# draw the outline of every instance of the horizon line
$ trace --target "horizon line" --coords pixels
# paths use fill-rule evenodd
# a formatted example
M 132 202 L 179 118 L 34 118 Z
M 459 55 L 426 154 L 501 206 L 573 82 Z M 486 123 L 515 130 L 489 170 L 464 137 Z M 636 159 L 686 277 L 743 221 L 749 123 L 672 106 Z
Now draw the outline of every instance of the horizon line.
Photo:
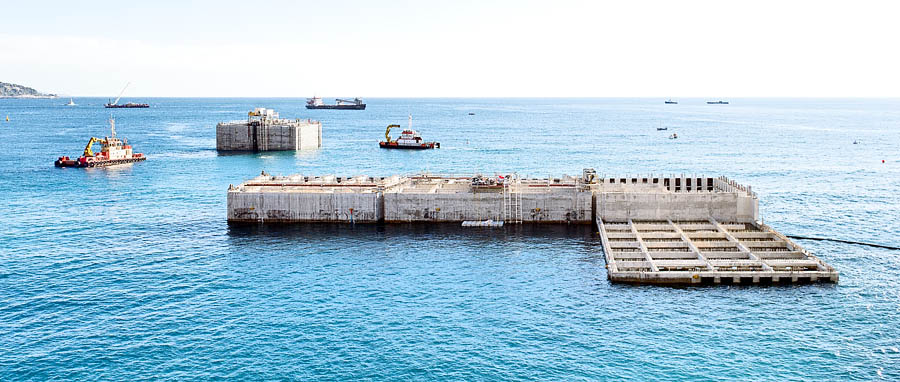
M 381 99 L 413 99 L 417 98 L 424 99 L 654 99 L 658 98 L 663 99 L 740 99 L 899 99 L 900 95 L 882 96 L 837 95 L 817 96 L 796 96 L 792 95 L 780 96 L 770 96 L 367 96 L 358 98 Z M 189 95 L 187 96 L 135 96 L 123 97 L 123 99 L 138 98 L 198 98 L 223 99 L 270 98 L 297 99 L 308 99 L 314 97 L 296 96 L 197 96 Z M 55 98 L 114 98 L 106 96 L 82 95 L 55 94 Z M 53 99 L 50 97 L 0 97 L 0 99 Z M 323 97 L 316 96 L 320 98 L 331 98 L 336 96 Z

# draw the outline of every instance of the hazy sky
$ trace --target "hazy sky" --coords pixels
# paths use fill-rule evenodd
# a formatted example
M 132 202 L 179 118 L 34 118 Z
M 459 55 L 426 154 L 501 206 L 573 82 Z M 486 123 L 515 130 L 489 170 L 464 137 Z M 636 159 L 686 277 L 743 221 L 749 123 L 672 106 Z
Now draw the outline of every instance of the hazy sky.
M 128 96 L 351 96 L 374 97 L 404 96 L 467 97 L 527 96 L 617 97 L 646 96 L 675 97 L 700 96 L 900 96 L 900 6 L 898 2 L 841 1 L 431 1 L 208 1 L 50 1 L 0 0 L 0 80 L 34 87 L 41 91 L 80 96 L 115 96 L 126 82 L 132 82 Z

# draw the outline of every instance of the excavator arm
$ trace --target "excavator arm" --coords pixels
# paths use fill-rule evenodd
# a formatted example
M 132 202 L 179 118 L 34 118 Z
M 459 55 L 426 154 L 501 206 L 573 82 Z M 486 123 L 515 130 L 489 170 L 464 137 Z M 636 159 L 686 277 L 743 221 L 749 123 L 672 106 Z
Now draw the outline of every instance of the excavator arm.
M 91 157 L 94 155 L 92 149 L 93 144 L 97 142 L 102 142 L 102 140 L 98 138 L 94 137 L 91 137 L 89 141 L 84 150 L 83 156 L 86 157 Z
M 386 142 L 389 143 L 391 142 L 390 134 L 390 130 L 393 128 L 400 128 L 400 125 L 396 124 L 392 124 L 387 126 L 385 137 L 386 137 Z

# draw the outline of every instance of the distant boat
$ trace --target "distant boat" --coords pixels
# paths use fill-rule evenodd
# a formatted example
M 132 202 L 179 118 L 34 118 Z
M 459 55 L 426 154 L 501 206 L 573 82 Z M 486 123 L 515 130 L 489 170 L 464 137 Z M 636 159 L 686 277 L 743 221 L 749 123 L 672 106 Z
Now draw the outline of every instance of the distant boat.
M 676 101 L 670 100 L 672 99 L 667 99 L 665 102 L 665 104 L 678 104 L 678 102 Z
M 678 138 L 677 133 L 673 133 L 673 134 L 669 136 L 669 139 L 676 139 Z
M 657 131 L 666 131 L 667 129 L 667 127 L 659 127 L 658 126 Z
M 470 112 L 467 114 L 471 116 L 474 115 L 476 114 L 473 112 Z
M 729 102 L 727 101 L 717 100 L 719 101 L 707 101 L 707 104 L 729 104 Z
M 109 103 L 103 106 L 106 108 L 150 108 L 149 104 L 145 103 L 135 103 L 129 102 L 124 104 L 110 103 Z
M 103 106 L 106 108 L 150 108 L 149 104 L 143 103 L 134 103 L 130 102 L 123 104 L 118 103 L 122 95 L 127 88 L 130 84 L 130 82 L 126 84 L 126 85 L 119 94 L 115 101 L 109 102 Z
M 69 103 L 68 103 L 64 106 L 75 106 L 78 104 L 74 103 L 74 102 L 72 98 L 71 97 Z
M 347 110 L 366 110 L 366 105 L 362 99 L 357 97 L 352 100 L 340 99 L 336 99 L 336 104 L 325 104 L 320 97 L 307 98 L 306 109 L 324 109 Z

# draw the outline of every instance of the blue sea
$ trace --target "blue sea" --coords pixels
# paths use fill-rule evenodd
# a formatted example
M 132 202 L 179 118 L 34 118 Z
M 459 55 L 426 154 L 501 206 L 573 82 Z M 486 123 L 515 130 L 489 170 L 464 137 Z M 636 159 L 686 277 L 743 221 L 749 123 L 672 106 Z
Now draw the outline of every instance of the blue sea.
M 677 288 L 610 284 L 600 242 L 591 226 L 527 226 L 493 230 L 465 230 L 453 225 L 229 225 L 226 221 L 226 188 L 266 171 L 272 174 L 392 175 L 422 172 L 462 174 L 515 172 L 534 177 L 579 173 L 587 166 L 602 174 L 721 174 L 754 187 L 764 221 L 785 234 L 837 238 L 900 246 L 900 99 L 729 99 L 730 105 L 707 105 L 703 99 L 681 99 L 677 106 L 654 99 L 367 99 L 367 111 L 305 110 L 305 99 L 260 99 L 158 98 L 126 100 L 151 103 L 151 109 L 104 110 L 105 98 L 76 98 L 77 107 L 65 107 L 66 100 L 0 99 L 0 380 L 454 380 L 477 381 L 516 380 L 900 380 L 900 251 L 828 242 L 800 241 L 803 246 L 840 271 L 840 283 L 798 286 Z M 215 152 L 215 123 L 241 119 L 254 107 L 274 108 L 284 117 L 323 121 L 323 148 L 313 151 L 225 155 Z M 110 114 L 117 120 L 117 132 L 150 158 L 139 164 L 99 169 L 57 169 L 52 162 L 60 155 L 79 156 L 90 136 L 107 136 Z M 387 123 L 406 124 L 408 113 L 425 139 L 439 141 L 442 149 L 417 152 L 378 149 Z

